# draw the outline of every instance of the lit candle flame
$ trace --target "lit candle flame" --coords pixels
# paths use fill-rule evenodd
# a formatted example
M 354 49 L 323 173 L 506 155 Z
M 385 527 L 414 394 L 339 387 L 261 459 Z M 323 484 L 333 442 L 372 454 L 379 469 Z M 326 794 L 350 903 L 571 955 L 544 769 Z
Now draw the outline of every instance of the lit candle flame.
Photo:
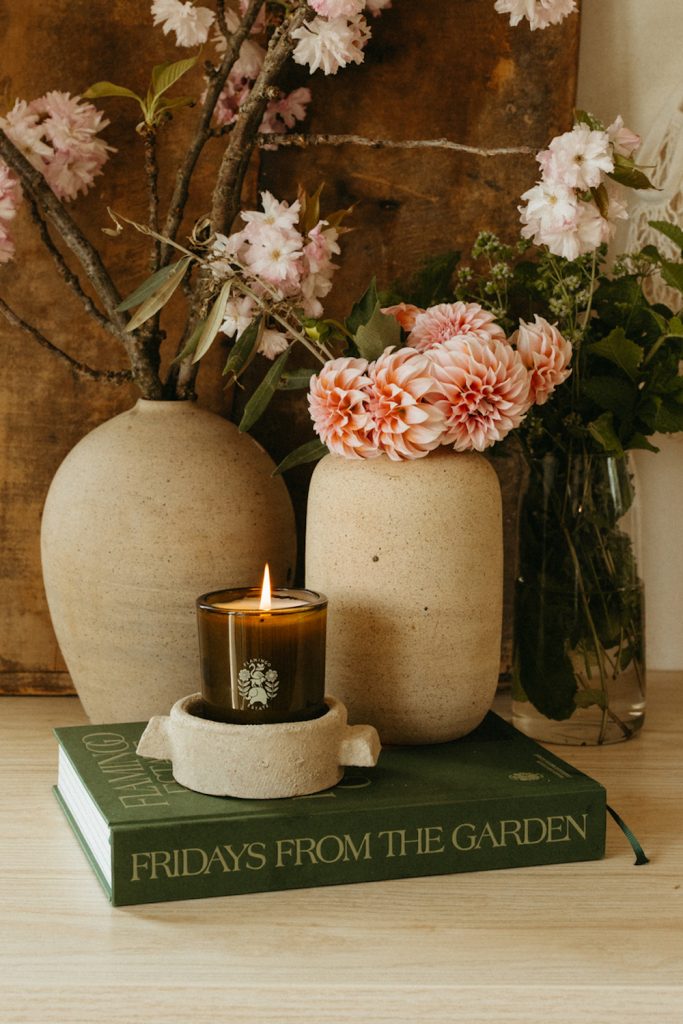
M 264 611 L 271 611 L 272 607 L 271 596 L 271 588 L 269 568 L 268 563 L 266 563 L 264 571 L 259 610 Z

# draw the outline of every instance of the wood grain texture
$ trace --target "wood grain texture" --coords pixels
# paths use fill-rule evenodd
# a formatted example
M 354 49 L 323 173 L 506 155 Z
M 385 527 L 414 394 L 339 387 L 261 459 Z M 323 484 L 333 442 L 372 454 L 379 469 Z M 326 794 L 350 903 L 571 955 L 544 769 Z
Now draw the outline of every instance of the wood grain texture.
M 554 748 L 561 756 L 606 784 L 609 799 L 635 831 L 651 859 L 650 865 L 634 868 L 632 851 L 614 824 L 608 823 L 607 857 L 602 861 L 111 909 L 49 790 L 56 775 L 56 745 L 49 732 L 53 726 L 85 722 L 77 699 L 0 699 L 0 756 L 4 783 L 0 795 L 0 1016 L 4 1024 L 88 1024 L 105 1016 L 113 1024 L 212 1024 L 226 1019 L 242 1024 L 527 1024 L 677 1024 L 683 1019 L 683 846 L 679 807 L 683 774 L 679 757 L 683 738 L 683 674 L 661 674 L 651 677 L 651 707 L 643 734 L 629 743 L 601 748 Z
M 575 89 L 578 37 L 578 17 L 542 33 L 513 28 L 483 0 L 395 0 L 393 8 L 375 21 L 366 64 L 327 79 L 319 73 L 313 79 L 312 129 L 406 138 L 446 137 L 475 145 L 539 145 L 569 122 Z M 453 153 L 319 148 L 265 155 L 260 184 L 292 199 L 299 181 L 311 189 L 326 180 L 325 202 L 332 207 L 357 202 L 356 231 L 344 237 L 345 257 L 330 309 L 341 313 L 374 272 L 382 284 L 410 272 L 423 254 L 469 243 L 484 226 L 505 233 L 515 228 L 517 197 L 534 177 L 532 157 L 492 160 Z M 70 685 L 49 622 L 39 566 L 39 517 L 49 482 L 66 453 L 90 429 L 133 404 L 133 389 L 75 380 L 68 368 L 25 336 L 0 326 L 0 342 L 4 371 L 0 403 L 0 692 L 50 692 Z M 30 99 L 53 87 L 78 93 L 95 80 L 109 78 L 144 92 L 148 62 L 177 58 L 178 52 L 151 24 L 148 4 L 138 1 L 26 0 L 1 6 L 2 80 L 6 94 Z M 146 273 L 146 249 L 137 235 L 113 242 L 100 235 L 108 205 L 144 220 L 147 205 L 141 174 L 142 144 L 133 131 L 138 118 L 133 104 L 108 99 L 100 102 L 113 122 L 105 136 L 117 149 L 96 191 L 73 206 L 78 220 L 93 239 L 101 239 L 119 289 L 126 294 Z M 3 268 L 2 277 L 21 311 L 76 356 L 98 367 L 119 368 L 126 364 L 115 340 L 96 329 L 53 271 L 25 217 L 18 229 L 19 260 Z M 280 395 L 254 434 L 278 460 L 311 434 L 304 401 L 291 393 Z M 200 377 L 200 402 L 215 411 L 229 412 L 219 373 L 226 347 L 216 344 Z M 303 536 L 309 466 L 290 473 L 288 479 Z M 214 142 L 202 166 L 199 187 L 186 227 L 206 207 L 210 167 L 222 143 Z M 178 114 L 179 134 L 163 136 L 162 157 L 180 153 L 193 112 Z M 177 328 L 173 311 L 167 321 L 170 334 Z

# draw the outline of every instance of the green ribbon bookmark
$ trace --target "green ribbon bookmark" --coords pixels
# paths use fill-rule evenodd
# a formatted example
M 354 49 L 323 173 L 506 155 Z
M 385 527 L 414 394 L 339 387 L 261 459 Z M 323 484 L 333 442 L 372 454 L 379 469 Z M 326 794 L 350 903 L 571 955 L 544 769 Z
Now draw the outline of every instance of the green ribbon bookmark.
M 614 809 L 607 803 L 606 809 L 627 838 L 636 856 L 635 867 L 649 863 L 649 859 L 646 855 L 640 843 L 632 831 Z

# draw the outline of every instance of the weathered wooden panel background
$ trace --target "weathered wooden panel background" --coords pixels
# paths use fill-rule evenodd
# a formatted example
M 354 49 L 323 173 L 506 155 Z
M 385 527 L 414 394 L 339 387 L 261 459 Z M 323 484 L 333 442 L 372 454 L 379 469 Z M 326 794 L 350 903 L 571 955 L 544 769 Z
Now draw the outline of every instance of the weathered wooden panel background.
M 314 76 L 311 129 L 393 139 L 447 138 L 477 147 L 528 145 L 536 147 L 570 123 L 576 81 L 578 17 L 543 33 L 511 28 L 493 9 L 493 0 L 394 0 L 394 7 L 375 22 L 365 65 L 329 78 Z M 324 179 L 329 208 L 357 202 L 356 230 L 344 239 L 344 262 L 330 307 L 340 314 L 373 273 L 385 284 L 412 271 L 424 255 L 469 244 L 481 228 L 513 236 L 517 226 L 516 199 L 535 176 L 532 157 L 491 158 L 437 150 L 369 150 L 348 146 L 265 153 L 257 170 L 260 185 L 292 199 L 299 181 L 311 189 Z M 23 334 L 8 329 L 0 325 L 4 374 L 0 385 L 1 481 L 0 510 L 0 693 L 66 691 L 70 685 L 49 623 L 39 566 L 39 518 L 50 479 L 68 450 L 90 429 L 134 402 L 133 390 L 74 379 L 69 369 Z M 79 93 L 96 79 L 109 78 L 143 91 L 149 63 L 176 58 L 177 52 L 151 25 L 148 2 L 139 0 L 24 0 L 0 5 L 0 37 L 3 53 L 2 85 L 5 98 L 33 98 L 53 87 Z M 29 223 L 19 228 L 19 259 L 0 270 L 0 293 L 74 355 L 102 368 L 125 365 L 115 340 L 95 328 L 54 273 Z M 106 137 L 117 148 L 99 188 L 73 208 L 92 238 L 99 237 L 123 294 L 145 274 L 145 246 L 136 236 L 113 242 L 100 235 L 108 204 L 142 220 L 145 204 L 134 106 L 102 100 L 112 121 Z M 288 394 L 279 399 L 255 433 L 277 459 L 309 435 L 303 401 Z M 200 401 L 215 411 L 230 412 L 217 370 L 223 355 L 218 349 L 200 377 Z M 168 157 L 181 152 L 193 112 L 183 112 L 163 146 Z M 309 473 L 303 468 L 288 480 L 301 515 Z M 189 218 L 202 212 L 205 191 L 198 189 Z M 206 183 L 218 144 L 203 162 Z

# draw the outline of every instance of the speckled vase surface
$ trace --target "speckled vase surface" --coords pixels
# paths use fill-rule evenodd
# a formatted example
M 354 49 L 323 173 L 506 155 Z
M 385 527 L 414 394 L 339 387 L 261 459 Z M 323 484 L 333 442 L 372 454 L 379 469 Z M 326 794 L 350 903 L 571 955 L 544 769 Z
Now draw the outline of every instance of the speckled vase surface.
M 72 450 L 60 467 L 49 490 L 43 514 L 41 543 L 44 579 L 52 621 L 63 656 L 88 716 L 95 722 L 137 721 L 168 712 L 175 701 L 197 687 L 199 670 L 195 599 L 207 590 L 254 584 L 260 579 L 266 559 L 279 586 L 291 582 L 296 546 L 293 510 L 283 481 L 270 476 L 275 465 L 265 451 L 228 421 L 190 403 L 139 401 L 134 408 L 97 427 Z
M 481 455 L 441 449 L 420 460 L 393 462 L 384 456 L 368 461 L 326 456 L 315 469 L 309 495 L 306 558 L 306 585 L 328 596 L 327 669 L 326 690 L 346 703 L 350 722 L 368 722 L 376 727 L 384 744 L 416 744 L 445 742 L 467 734 L 479 724 L 492 703 L 498 679 L 502 617 L 503 551 L 501 496 L 495 472 Z

